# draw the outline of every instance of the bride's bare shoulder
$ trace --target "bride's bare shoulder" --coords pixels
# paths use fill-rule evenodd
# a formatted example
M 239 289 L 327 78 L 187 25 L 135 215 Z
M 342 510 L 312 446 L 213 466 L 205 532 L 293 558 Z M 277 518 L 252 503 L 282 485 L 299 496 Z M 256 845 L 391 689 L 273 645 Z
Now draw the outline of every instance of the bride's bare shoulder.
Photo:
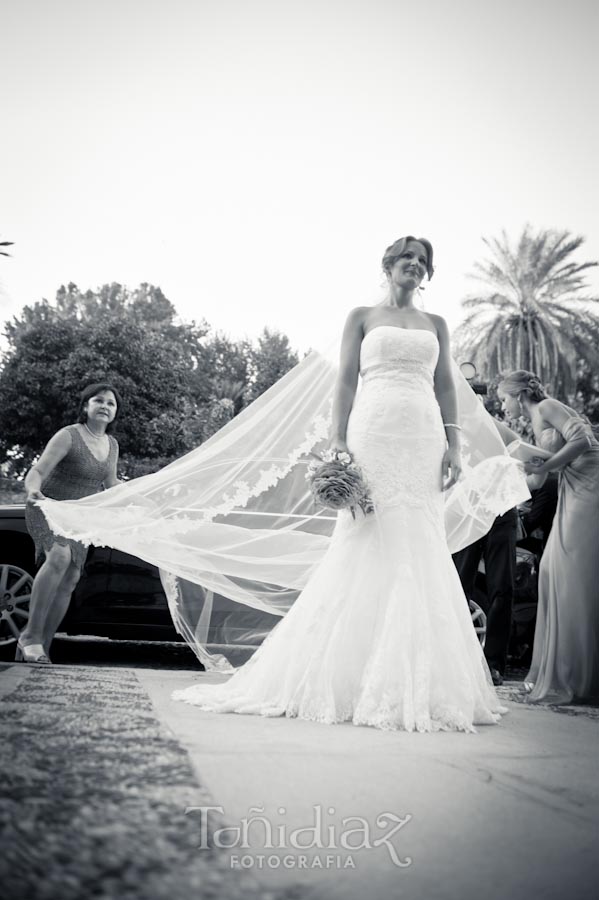
M 424 313 L 424 314 L 435 330 L 439 341 L 443 344 L 448 344 L 449 340 L 449 330 L 445 319 L 440 315 L 429 313 Z
M 424 314 L 427 318 L 434 326 L 437 330 L 443 330 L 447 329 L 447 325 L 445 320 L 441 315 L 426 312 L 422 314 Z
M 354 317 L 362 319 L 365 319 L 372 310 L 372 307 L 368 306 L 359 306 L 352 309 L 349 313 L 348 317 Z
M 349 313 L 346 319 L 346 328 L 357 329 L 363 329 L 366 324 L 370 307 L 360 306 L 352 309 Z

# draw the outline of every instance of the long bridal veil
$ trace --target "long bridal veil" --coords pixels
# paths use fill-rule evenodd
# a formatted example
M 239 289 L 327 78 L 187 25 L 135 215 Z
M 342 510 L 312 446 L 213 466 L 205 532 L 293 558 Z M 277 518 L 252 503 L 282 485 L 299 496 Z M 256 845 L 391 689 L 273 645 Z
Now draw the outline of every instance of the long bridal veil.
M 44 500 L 39 503 L 53 531 L 83 543 L 115 548 L 158 566 L 175 626 L 207 669 L 228 670 L 245 662 L 294 601 L 327 550 L 336 520 L 335 513 L 315 507 L 306 477 L 308 462 L 327 446 L 339 346 L 337 342 L 323 351 L 312 351 L 303 361 L 205 443 L 160 471 L 77 501 Z M 454 370 L 464 442 L 464 478 L 446 494 L 445 513 L 447 539 L 452 553 L 486 534 L 496 516 L 529 497 L 521 465 L 509 457 L 490 417 L 455 365 Z

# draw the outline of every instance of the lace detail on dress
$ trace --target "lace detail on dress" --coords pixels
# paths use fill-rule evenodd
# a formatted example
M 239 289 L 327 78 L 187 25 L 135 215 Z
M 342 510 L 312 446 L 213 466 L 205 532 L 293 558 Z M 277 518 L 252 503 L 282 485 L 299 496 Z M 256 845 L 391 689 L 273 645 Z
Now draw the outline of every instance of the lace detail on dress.
M 423 381 L 432 387 L 434 382 L 433 375 L 429 368 L 421 360 L 402 360 L 391 363 L 376 363 L 371 365 L 361 372 L 362 376 L 363 382 L 370 381 L 378 377 L 382 377 L 389 379 L 396 380 L 404 384 L 410 381 L 414 384 L 422 384 Z
M 428 510 L 431 521 L 442 534 L 441 460 L 446 444 L 442 420 L 433 388 L 433 375 L 438 353 L 438 343 L 433 333 L 392 328 L 378 328 L 368 333 L 362 347 L 361 361 L 362 387 L 354 405 L 348 425 L 348 443 L 369 485 L 373 502 L 379 510 L 393 506 L 418 507 Z

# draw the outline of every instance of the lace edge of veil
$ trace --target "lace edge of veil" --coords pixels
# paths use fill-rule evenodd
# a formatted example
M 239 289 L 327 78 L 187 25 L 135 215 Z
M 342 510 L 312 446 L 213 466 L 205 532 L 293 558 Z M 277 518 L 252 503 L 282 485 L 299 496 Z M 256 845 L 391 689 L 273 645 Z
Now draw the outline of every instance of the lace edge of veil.
M 314 417 L 312 429 L 303 442 L 292 451 L 282 465 L 273 465 L 269 468 L 261 470 L 259 477 L 252 487 L 245 480 L 237 480 L 232 486 L 232 493 L 223 495 L 223 503 L 205 510 L 202 518 L 203 522 L 210 522 L 217 516 L 225 515 L 236 509 L 243 509 L 251 499 L 258 496 L 275 485 L 287 475 L 299 461 L 301 457 L 309 453 L 319 441 L 325 439 L 328 435 L 330 423 L 330 415 L 321 414 Z
M 99 547 L 103 547 L 107 546 L 99 536 L 88 535 L 84 538 L 70 530 L 59 524 L 54 516 L 48 517 L 49 504 L 64 504 L 73 502 L 75 501 L 60 501 L 47 498 L 44 500 L 38 501 L 34 501 L 45 517 L 51 532 L 57 536 L 76 542 L 86 547 L 94 546 Z

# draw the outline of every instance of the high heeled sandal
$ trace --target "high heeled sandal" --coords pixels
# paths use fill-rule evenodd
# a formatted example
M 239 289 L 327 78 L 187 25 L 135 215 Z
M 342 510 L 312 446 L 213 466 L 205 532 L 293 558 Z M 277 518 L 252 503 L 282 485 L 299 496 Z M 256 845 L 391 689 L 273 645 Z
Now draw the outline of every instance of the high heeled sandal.
M 19 662 L 32 663 L 46 665 L 51 665 L 51 661 L 45 652 L 42 644 L 32 644 L 24 646 L 17 639 L 17 646 L 15 656 L 15 661 Z

